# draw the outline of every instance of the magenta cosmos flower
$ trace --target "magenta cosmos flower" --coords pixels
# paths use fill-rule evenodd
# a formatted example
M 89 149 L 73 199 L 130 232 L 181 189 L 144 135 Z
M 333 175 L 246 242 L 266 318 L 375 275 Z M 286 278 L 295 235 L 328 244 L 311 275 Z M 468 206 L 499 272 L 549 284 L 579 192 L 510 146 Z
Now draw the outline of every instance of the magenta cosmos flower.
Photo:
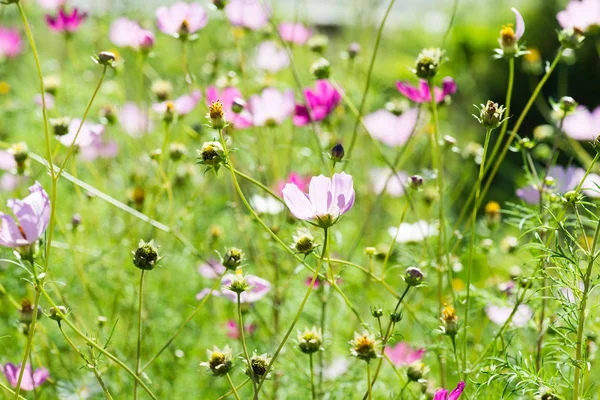
M 241 293 L 240 298 L 240 303 L 253 303 L 258 301 L 265 297 L 271 289 L 271 284 L 266 280 L 257 276 L 251 275 L 247 275 L 246 280 L 250 288 L 244 292 Z M 235 277 L 235 274 L 228 274 L 223 277 L 221 282 L 223 285 L 222 292 L 223 296 L 237 303 L 237 294 L 230 290 L 226 289 L 232 282 Z
M 22 51 L 22 42 L 21 37 L 18 31 L 6 28 L 0 26 L 0 59 L 7 58 L 13 58 L 19 55 Z
M 236 321 L 234 320 L 228 320 L 225 326 L 228 338 L 237 339 L 240 337 L 239 327 Z M 244 328 L 246 333 L 251 335 L 251 334 L 255 332 L 256 328 L 256 324 L 246 324 Z
M 271 73 L 275 73 L 289 66 L 290 62 L 287 51 L 274 41 L 268 40 L 259 44 L 257 48 L 256 63 L 257 67 L 263 70 Z
M 459 382 L 456 388 L 455 388 L 449 395 L 447 390 L 445 389 L 440 389 L 436 392 L 433 400 L 458 400 L 464 390 L 465 384 L 463 381 Z
M 50 202 L 47 194 L 44 190 L 40 183 L 36 181 L 34 185 L 29 188 L 30 194 L 22 200 L 12 199 L 7 202 L 7 206 L 11 209 L 16 219 L 9 215 L 4 213 L 0 213 L 0 218 L 2 222 L 0 226 L 0 245 L 3 246 L 13 248 L 32 245 L 40 238 L 45 231 L 48 225 L 50 216 Z
M 404 342 L 398 342 L 394 347 L 386 346 L 385 353 L 390 359 L 394 365 L 399 366 L 410 364 L 414 362 L 422 359 L 425 352 L 425 349 L 414 349 Z
M 49 376 L 49 371 L 45 368 L 38 368 L 32 373 L 31 365 L 27 363 L 23 375 L 21 383 L 21 389 L 27 391 L 31 391 L 45 382 Z M 4 365 L 3 371 L 6 378 L 11 387 L 16 388 L 21 369 L 21 363 L 18 367 L 11 363 L 8 363 Z
M 566 9 L 557 13 L 557 19 L 562 28 L 576 28 L 585 32 L 591 28 L 600 26 L 600 2 L 597 0 L 572 0 L 567 5 Z
M 306 27 L 301 23 L 281 23 L 278 28 L 281 38 L 285 41 L 301 45 L 305 44 L 309 40 L 313 33 L 311 29 Z
M 254 126 L 277 126 L 284 122 L 293 112 L 295 107 L 294 100 L 294 94 L 292 90 L 282 92 L 274 88 L 265 88 L 260 95 L 254 95 L 250 97 L 249 104 L 253 120 Z
M 111 41 L 116 45 L 120 47 L 128 47 L 134 50 L 148 50 L 153 47 L 155 40 L 155 36 L 151 31 L 144 29 L 136 22 L 123 17 L 120 17 L 111 24 L 109 35 Z
M 543 191 L 547 191 L 551 190 L 564 195 L 567 192 L 576 188 L 579 184 L 585 175 L 585 170 L 572 166 L 564 167 L 556 165 L 558 166 L 552 166 L 548 171 L 548 177 L 554 178 L 555 186 L 551 188 L 545 187 L 544 186 Z M 538 204 L 540 199 L 540 186 L 532 184 L 525 187 L 519 188 L 516 192 L 517 196 L 529 204 Z
M 378 194 L 382 193 L 385 189 L 385 193 L 393 197 L 402 197 L 405 193 L 404 188 L 409 178 L 408 174 L 402 171 L 398 171 L 395 175 L 390 168 L 375 168 L 370 171 L 371 184 L 374 192 Z
M 405 82 L 397 82 L 397 88 L 399 92 L 410 100 L 417 103 L 426 103 L 431 101 L 431 96 L 428 84 L 426 80 L 420 80 L 418 88 Z M 450 77 L 445 77 L 442 81 L 442 88 L 436 87 L 434 89 L 434 93 L 435 101 L 438 103 L 444 100 L 446 96 L 453 95 L 457 89 L 455 81 Z
M 208 21 L 208 17 L 204 9 L 200 3 L 193 3 L 177 2 L 169 7 L 165 6 L 159 7 L 156 12 L 157 22 L 157 26 L 163 33 L 171 35 L 175 37 L 185 39 L 188 35 L 193 34 L 207 25 Z
M 283 190 L 288 183 L 296 185 L 300 191 L 305 192 L 307 191 L 311 178 L 300 174 L 296 172 L 291 172 L 288 176 L 287 180 L 283 181 L 278 184 L 278 193 L 283 194 Z
M 322 175 L 312 178 L 309 187 L 309 193 L 305 194 L 294 184 L 287 184 L 283 190 L 283 194 L 284 200 L 291 212 L 295 217 L 303 220 L 312 221 L 316 224 L 324 228 L 328 227 L 335 223 L 339 217 L 351 209 L 354 203 L 355 195 L 352 176 L 343 172 L 334 174 L 332 179 Z
M 191 94 L 178 97 L 176 100 L 172 101 L 168 100 L 163 102 L 157 103 L 153 105 L 153 110 L 163 115 L 169 108 L 179 116 L 183 116 L 191 112 L 195 108 L 202 97 L 201 91 L 195 89 Z
M 326 118 L 335 108 L 341 102 L 341 95 L 333 85 L 328 80 L 322 79 L 324 80 L 318 80 L 314 90 L 309 88 L 305 89 L 304 92 L 305 98 L 312 113 L 312 117 L 316 121 L 320 121 Z M 307 107 L 303 104 L 296 104 L 293 121 L 296 126 L 304 126 L 310 122 L 311 116 Z
M 224 273 L 226 269 L 221 263 L 221 262 L 215 259 L 209 259 L 204 263 L 198 266 L 198 270 L 199 274 L 208 279 L 217 279 Z
M 77 132 L 81 123 L 81 119 L 74 119 L 70 122 L 67 134 L 62 136 L 58 136 L 58 140 L 65 146 L 69 147 L 73 145 L 80 148 L 86 147 L 91 145 L 95 142 L 97 138 L 103 135 L 105 127 L 101 124 L 96 124 L 84 122 L 77 136 Z
M 268 23 L 269 16 L 268 12 L 258 0 L 232 0 L 225 6 L 225 13 L 228 19 L 233 26 L 237 26 L 247 28 L 252 30 L 256 30 L 260 29 Z
M 152 121 L 149 117 L 149 113 L 147 109 L 144 109 L 138 106 L 133 102 L 126 102 L 122 107 L 119 113 L 118 119 L 123 131 L 133 137 L 139 137 L 153 130 L 154 126 Z
M 566 116 L 563 122 L 563 131 L 570 137 L 579 141 L 594 141 L 600 134 L 600 106 L 594 109 L 592 112 L 580 105 L 572 114 Z
M 215 86 L 209 86 L 206 90 L 206 99 L 207 105 L 219 99 L 222 104 L 224 109 L 226 119 L 228 123 L 232 124 L 235 129 L 244 129 L 252 126 L 252 115 L 245 109 L 238 113 L 233 113 L 232 108 L 235 99 L 242 99 L 241 93 L 237 88 L 231 87 L 226 87 L 219 91 Z
M 364 119 L 364 123 L 370 135 L 389 146 L 400 146 L 406 143 L 410 137 L 417 122 L 419 113 L 418 108 L 411 108 L 398 116 L 386 110 L 382 109 L 368 115 Z
M 85 20 L 87 17 L 87 12 L 81 12 L 78 8 L 73 8 L 72 12 L 68 15 L 64 8 L 60 8 L 56 16 L 46 15 L 45 19 L 48 26 L 52 31 L 59 32 L 72 33 L 78 30 L 80 26 Z

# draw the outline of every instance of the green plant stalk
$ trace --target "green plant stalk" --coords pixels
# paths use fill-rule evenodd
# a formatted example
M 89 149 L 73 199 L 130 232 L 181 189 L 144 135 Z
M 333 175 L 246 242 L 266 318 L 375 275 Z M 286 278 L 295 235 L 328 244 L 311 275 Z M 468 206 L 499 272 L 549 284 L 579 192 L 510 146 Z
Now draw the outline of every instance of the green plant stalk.
M 371 79 L 381 40 L 385 24 L 388 17 L 395 2 L 395 0 L 390 0 L 388 7 L 379 26 L 373 51 L 369 66 L 364 90 L 358 110 L 358 113 L 352 134 L 349 148 L 346 154 L 348 159 L 349 159 L 355 144 L 358 132 L 358 127 L 360 123 L 363 110 L 370 87 Z
M 10 388 L 4 384 L 5 383 L 0 382 L 0 388 L 4 389 L 6 391 L 10 394 L 13 395 L 15 395 L 15 392 Z M 22 396 L 18 395 L 17 399 L 20 400 L 28 400 Z
M 371 400 L 372 400 L 372 392 L 371 377 L 371 373 L 370 362 L 368 361 L 366 362 L 367 366 L 367 381 L 368 389 L 367 387 L 368 393 L 368 399 Z
M 469 257 L 467 273 L 466 298 L 465 305 L 463 348 L 463 357 L 462 372 L 466 371 L 467 367 L 467 348 L 468 342 L 467 338 L 468 328 L 469 314 L 472 274 L 474 258 L 476 233 L 477 209 L 475 206 L 472 211 L 471 220 L 471 238 L 469 248 Z M 478 204 L 479 200 L 481 185 L 483 180 L 487 151 L 489 144 L 492 129 L 487 129 L 486 133 L 481 162 L 479 168 L 478 177 L 475 186 L 475 204 Z M 453 337 L 453 344 L 455 348 L 456 346 L 454 342 L 456 340 Z
M 397 230 L 396 234 L 393 239 L 387 252 L 384 259 L 382 267 L 381 275 L 380 279 L 383 280 L 385 277 L 386 267 L 388 263 L 390 257 L 397 240 L 400 230 L 400 226 L 403 222 L 405 218 L 405 216 L 409 207 L 410 202 L 407 200 L 404 208 L 402 212 L 399 224 L 397 226 Z
M 226 375 L 226 377 L 228 382 L 232 390 L 232 392 L 236 400 L 240 400 L 240 398 L 235 386 L 228 372 Z
M 254 397 L 257 398 L 258 396 L 256 381 L 253 370 L 250 357 L 247 348 L 244 329 L 242 312 L 241 309 L 241 294 L 237 292 L 237 307 L 238 323 L 240 338 L 244 356 L 247 363 L 249 374 L 253 384 L 254 393 Z
M 457 350 L 456 341 L 455 336 L 452 337 L 453 352 L 455 357 L 455 361 L 456 363 L 458 376 L 460 381 L 462 381 L 462 375 L 460 366 L 460 362 Z
M 314 379 L 314 372 L 313 355 L 311 352 L 309 355 L 310 375 L 311 392 L 312 396 L 312 400 L 316 400 L 317 399 L 315 386 Z
M 246 380 L 236 387 L 235 388 L 236 391 L 240 389 L 247 384 L 250 380 L 250 378 L 247 378 Z M 229 396 L 230 395 L 235 393 L 233 392 L 235 391 L 231 390 L 225 394 L 217 399 L 218 400 L 222 400 Z
M 142 329 L 143 299 L 143 288 L 144 276 L 145 270 L 141 270 L 139 289 L 138 304 L 138 328 L 137 341 L 136 364 L 135 371 L 136 375 L 140 375 L 140 369 L 141 347 L 143 331 Z M 134 383 L 134 400 L 137 399 L 137 394 L 138 386 L 136 380 Z

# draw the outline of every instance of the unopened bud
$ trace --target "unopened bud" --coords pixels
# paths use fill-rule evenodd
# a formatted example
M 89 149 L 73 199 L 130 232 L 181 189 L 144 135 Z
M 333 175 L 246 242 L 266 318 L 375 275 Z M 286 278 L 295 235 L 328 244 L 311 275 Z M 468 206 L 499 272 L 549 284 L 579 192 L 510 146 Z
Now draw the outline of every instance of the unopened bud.
M 558 37 L 559 41 L 564 48 L 571 49 L 576 49 L 580 47 L 585 38 L 583 31 L 577 28 L 565 28 L 558 33 Z
M 232 106 L 231 108 L 234 113 L 238 114 L 242 112 L 245 108 L 246 106 L 246 102 L 242 98 L 236 97 L 233 101 Z
M 310 71 L 313 76 L 318 79 L 328 79 L 330 75 L 331 71 L 331 65 L 329 61 L 324 58 L 320 58 L 320 59 L 314 62 L 311 66 Z
M 336 162 L 340 162 L 342 161 L 345 154 L 345 150 L 343 146 L 344 145 L 337 143 L 331 150 L 331 159 Z
M 50 307 L 48 311 L 48 317 L 51 319 L 59 322 L 62 321 L 63 317 L 67 315 L 67 311 L 66 307 L 62 306 L 58 306 L 54 307 Z
M 150 270 L 154 269 L 162 257 L 159 256 L 157 247 L 154 244 L 152 239 L 150 242 L 145 242 L 144 240 L 140 240 L 138 247 L 132 254 L 134 255 L 133 262 L 136 267 L 142 270 Z
M 241 249 L 235 247 L 231 247 L 226 249 L 225 255 L 222 260 L 222 265 L 231 270 L 235 270 L 240 267 L 244 259 L 245 254 L 243 253 Z
M 421 285 L 424 279 L 424 275 L 422 271 L 419 269 L 415 267 L 410 267 L 405 271 L 404 278 L 405 281 L 408 286 L 417 286 Z
M 431 48 L 427 49 L 423 49 L 416 59 L 414 73 L 420 78 L 426 79 L 428 80 L 432 78 L 436 75 L 443 60 L 443 51 L 438 48 Z

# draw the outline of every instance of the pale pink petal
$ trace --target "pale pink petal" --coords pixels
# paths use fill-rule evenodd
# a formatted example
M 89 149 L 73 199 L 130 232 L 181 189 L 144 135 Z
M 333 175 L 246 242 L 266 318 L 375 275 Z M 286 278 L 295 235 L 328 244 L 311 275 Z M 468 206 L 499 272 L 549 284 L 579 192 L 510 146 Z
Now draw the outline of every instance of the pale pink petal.
M 316 215 L 315 209 L 305 194 L 294 184 L 287 183 L 282 191 L 284 200 L 290 211 L 294 216 L 300 219 L 307 220 L 313 219 Z

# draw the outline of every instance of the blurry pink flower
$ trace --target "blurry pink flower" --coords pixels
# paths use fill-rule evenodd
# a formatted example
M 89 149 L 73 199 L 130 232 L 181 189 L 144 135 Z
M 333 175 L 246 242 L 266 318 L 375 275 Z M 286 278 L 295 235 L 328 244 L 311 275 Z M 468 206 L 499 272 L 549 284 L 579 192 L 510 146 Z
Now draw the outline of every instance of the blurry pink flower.
M 600 198 L 600 175 L 594 173 L 590 173 L 583 182 L 582 186 L 582 190 L 584 194 L 590 197 L 595 198 Z
M 500 326 L 502 326 L 508 319 L 514 307 L 512 306 L 504 307 L 492 305 L 488 305 L 485 309 L 487 315 L 490 320 L 491 321 Z M 512 319 L 512 325 L 517 327 L 521 327 L 526 326 L 528 322 L 533 316 L 533 311 L 526 305 L 522 304 L 518 306 L 517 310 Z
M 56 16 L 52 16 L 48 15 L 45 16 L 46 22 L 49 28 L 55 32 L 59 32 L 72 33 L 78 30 L 80 26 L 85 20 L 87 17 L 87 12 L 80 12 L 80 10 L 74 7 L 70 14 L 67 14 L 64 8 L 60 8 Z
M 390 359 L 394 365 L 399 366 L 410 364 L 414 362 L 422 359 L 425 352 L 424 348 L 416 350 L 412 348 L 405 342 L 398 342 L 394 347 L 386 346 L 385 353 Z
M 268 13 L 263 6 L 258 0 L 232 0 L 225 6 L 225 13 L 228 19 L 233 26 L 238 26 L 247 28 L 253 30 L 258 30 L 267 24 L 269 17 Z
M 92 143 L 90 145 L 79 148 L 79 154 L 81 158 L 87 161 L 93 161 L 99 158 L 106 159 L 110 159 L 116 157 L 118 153 L 118 145 L 116 141 L 106 140 L 102 135 L 94 136 Z
M 110 40 L 116 45 L 120 47 L 129 47 L 135 50 L 141 50 L 139 49 L 147 50 L 153 47 L 155 39 L 154 35 L 151 31 L 144 29 L 136 22 L 123 17 L 121 17 L 112 23 L 109 34 Z
M 221 262 L 215 259 L 208 259 L 206 262 L 198 266 L 198 270 L 199 274 L 208 279 L 216 279 L 220 277 L 225 271 L 225 267 L 221 263 Z
M 16 175 L 12 173 L 8 172 L 3 174 L 0 180 L 0 191 L 7 192 L 11 192 L 18 188 L 24 181 L 24 177 L 21 175 Z
M 253 275 L 246 275 L 247 284 L 251 287 L 240 295 L 240 303 L 254 303 L 265 297 L 271 289 L 271 284 L 266 280 Z M 223 278 L 221 282 L 223 285 L 222 294 L 224 296 L 232 301 L 237 302 L 237 294 L 225 288 L 230 285 L 234 277 L 234 274 L 226 274 Z
M 65 5 L 66 1 L 67 0 L 37 0 L 37 2 L 41 8 L 45 11 L 54 11 L 60 8 Z
M 274 88 L 265 88 L 260 95 L 254 95 L 250 97 L 249 104 L 253 120 L 254 126 L 276 126 L 280 124 L 293 113 L 295 105 L 294 102 L 294 94 L 292 90 L 282 92 Z
M 382 109 L 367 115 L 364 119 L 364 123 L 370 135 L 389 146 L 400 146 L 406 143 L 413 131 L 418 119 L 419 112 L 418 108 L 411 108 L 398 116 L 386 110 Z
M 320 121 L 326 118 L 335 108 L 341 102 L 341 95 L 333 85 L 328 80 L 322 79 L 324 80 L 317 80 L 315 90 L 308 88 L 304 90 L 304 94 L 309 107 L 312 112 L 312 116 L 315 121 Z M 306 106 L 302 104 L 296 104 L 293 121 L 296 126 L 302 126 L 309 123 L 311 117 Z
M 350 366 L 349 356 L 345 358 L 339 358 L 335 360 L 330 364 L 326 366 L 323 372 L 323 375 L 326 380 L 335 380 L 340 377 L 344 375 Z
M 152 120 L 149 118 L 148 111 L 139 107 L 133 102 L 126 102 L 120 110 L 118 119 L 123 130 L 132 137 L 138 137 L 153 130 L 154 126 Z
M 168 100 L 160 103 L 155 103 L 153 106 L 153 110 L 163 115 L 167 110 L 169 104 L 173 104 L 174 110 L 178 116 L 182 116 L 187 114 L 191 112 L 196 106 L 201 99 L 202 95 L 201 91 L 195 89 L 191 94 L 178 97 L 176 100 L 172 101 Z
M 219 291 L 210 289 L 211 288 L 204 288 L 206 289 L 202 289 L 196 296 L 196 299 L 199 301 L 205 297 L 210 293 L 212 292 L 211 296 L 218 297 L 219 297 L 223 294 Z
M 14 155 L 8 151 L 4 150 L 0 150 L 0 170 L 6 171 L 10 171 L 15 169 L 17 168 L 17 164 L 15 160 Z
M 204 9 L 200 3 L 192 3 L 176 2 L 169 7 L 165 6 L 159 7 L 156 12 L 157 22 L 158 28 L 164 33 L 178 37 L 185 38 L 189 35 L 194 33 L 206 26 L 208 22 L 208 17 Z
M 399 92 L 410 100 L 417 103 L 431 102 L 431 96 L 428 84 L 426 80 L 420 80 L 419 87 L 416 87 L 404 82 L 397 82 L 397 88 Z M 442 80 L 442 88 L 436 87 L 434 88 L 435 100 L 438 103 L 444 100 L 446 96 L 453 95 L 457 89 L 456 84 L 452 78 L 447 77 Z
M 420 242 L 431 236 L 436 236 L 439 234 L 438 223 L 433 223 L 431 224 L 424 220 L 421 220 L 414 223 L 402 222 L 399 227 L 392 227 L 388 229 L 388 232 L 391 237 L 395 238 L 397 243 L 415 243 Z
M 47 110 L 52 110 L 55 106 L 55 100 L 53 95 L 49 93 L 45 93 L 45 97 L 46 107 Z M 41 108 L 42 106 L 42 98 L 41 94 L 38 94 L 34 96 L 34 103 Z
M 352 176 L 343 172 L 339 174 L 335 173 L 332 179 L 323 175 L 312 178 L 309 187 L 309 191 L 308 196 L 304 193 L 294 184 L 287 184 L 283 190 L 284 201 L 294 216 L 299 219 L 313 221 L 323 227 L 327 227 L 335 223 L 338 218 L 352 208 L 355 198 L 355 194 Z
M 295 172 L 291 172 L 288 176 L 287 180 L 279 183 L 278 189 L 278 193 L 283 194 L 283 189 L 287 183 L 296 185 L 300 191 L 305 192 L 307 191 L 311 178 L 306 176 L 303 176 Z
M 285 41 L 301 45 L 306 43 L 313 33 L 311 28 L 306 28 L 302 23 L 281 23 L 279 26 L 279 33 L 282 39 Z
M 280 213 L 284 210 L 284 205 L 278 200 L 271 196 L 265 196 L 265 197 L 255 194 L 250 199 L 250 203 L 254 209 L 258 214 L 263 214 L 276 215 Z
M 551 167 L 548 171 L 548 177 L 552 177 L 555 181 L 555 185 L 551 190 L 563 194 L 577 187 L 585 175 L 585 171 L 584 169 L 572 166 L 564 167 L 557 165 Z M 525 187 L 519 188 L 516 192 L 517 196 L 529 204 L 538 204 L 540 197 L 540 187 L 532 184 Z M 546 186 L 543 191 L 549 190 Z M 592 181 L 588 181 L 588 185 L 592 183 Z M 587 186 L 593 188 L 596 186 L 590 186 Z
M 392 170 L 388 168 L 375 168 L 370 170 L 370 176 L 373 189 L 376 194 L 382 193 L 384 189 L 386 193 L 393 197 L 399 197 L 405 195 L 404 188 L 408 179 L 408 174 L 401 171 L 394 175 Z
M 590 28 L 600 26 L 600 2 L 597 0 L 584 0 L 580 1 L 576 0 L 572 0 L 567 5 L 566 9 L 557 13 L 557 19 L 562 28 L 576 28 L 584 32 L 590 30 Z
M 573 113 L 565 117 L 563 123 L 563 131 L 570 137 L 579 141 L 594 141 L 600 134 L 600 106 L 595 108 L 593 112 L 591 112 L 585 107 L 579 106 Z
M 240 337 L 239 327 L 235 320 L 228 320 L 225 326 L 227 333 L 228 338 L 237 339 Z M 256 325 L 252 324 L 246 324 L 244 328 L 246 333 L 250 334 L 254 333 L 256 329 Z
M 72 119 L 69 125 L 68 133 L 65 135 L 57 137 L 60 143 L 68 147 L 72 145 L 82 148 L 94 144 L 98 137 L 103 135 L 105 127 L 101 124 L 95 124 L 84 122 L 78 135 L 77 132 L 81 123 L 81 119 Z M 73 143 L 74 139 L 76 143 Z
M 19 55 L 22 51 L 22 42 L 21 37 L 18 31 L 6 28 L 0 26 L 0 59 L 7 58 L 13 58 Z
M 45 382 L 49 376 L 49 371 L 45 368 L 38 368 L 32 373 L 31 365 L 27 362 L 21 383 L 21 389 L 27 391 L 31 391 Z M 21 369 L 21 363 L 17 366 L 11 363 L 4 364 L 3 372 L 10 386 L 16 388 Z
M 0 191 L 9 192 L 13 191 L 19 186 L 22 181 L 22 176 L 15 174 L 17 166 L 17 164 L 14 158 L 14 155 L 7 151 L 2 150 L 0 153 L 0 170 L 7 172 L 2 175 L 0 179 Z
M 50 202 L 47 194 L 44 190 L 40 183 L 36 181 L 29 189 L 30 194 L 22 200 L 12 199 L 7 202 L 7 206 L 11 209 L 16 219 L 9 215 L 4 213 L 0 213 L 0 245 L 12 248 L 31 245 L 37 241 L 45 231 L 49 223 L 50 213 Z M 5 368 L 5 373 L 10 382 L 6 368 L 8 364 Z
M 290 62 L 288 55 L 285 50 L 274 41 L 268 40 L 260 43 L 257 48 L 256 63 L 258 68 L 273 73 L 275 73 L 289 66 Z
M 206 99 L 207 105 L 219 99 L 223 106 L 227 122 L 233 124 L 234 128 L 239 129 L 243 129 L 252 126 L 252 115 L 246 110 L 242 110 L 242 112 L 237 114 L 232 111 L 232 106 L 236 98 L 242 99 L 241 93 L 237 88 L 229 87 L 224 88 L 220 91 L 214 86 L 209 86 L 206 90 Z
M 318 276 L 313 286 L 315 289 L 319 288 L 321 284 L 323 284 L 327 287 L 330 286 L 330 282 L 327 280 L 321 280 Z M 309 276 L 305 281 L 305 286 L 310 286 L 312 282 L 313 277 Z M 336 279 L 336 284 L 338 284 L 338 285 L 342 283 L 342 280 L 343 279 L 340 278 Z
M 465 384 L 463 381 L 459 382 L 456 388 L 455 388 L 449 395 L 447 390 L 445 389 L 440 389 L 436 392 L 433 400 L 458 400 L 464 390 Z

